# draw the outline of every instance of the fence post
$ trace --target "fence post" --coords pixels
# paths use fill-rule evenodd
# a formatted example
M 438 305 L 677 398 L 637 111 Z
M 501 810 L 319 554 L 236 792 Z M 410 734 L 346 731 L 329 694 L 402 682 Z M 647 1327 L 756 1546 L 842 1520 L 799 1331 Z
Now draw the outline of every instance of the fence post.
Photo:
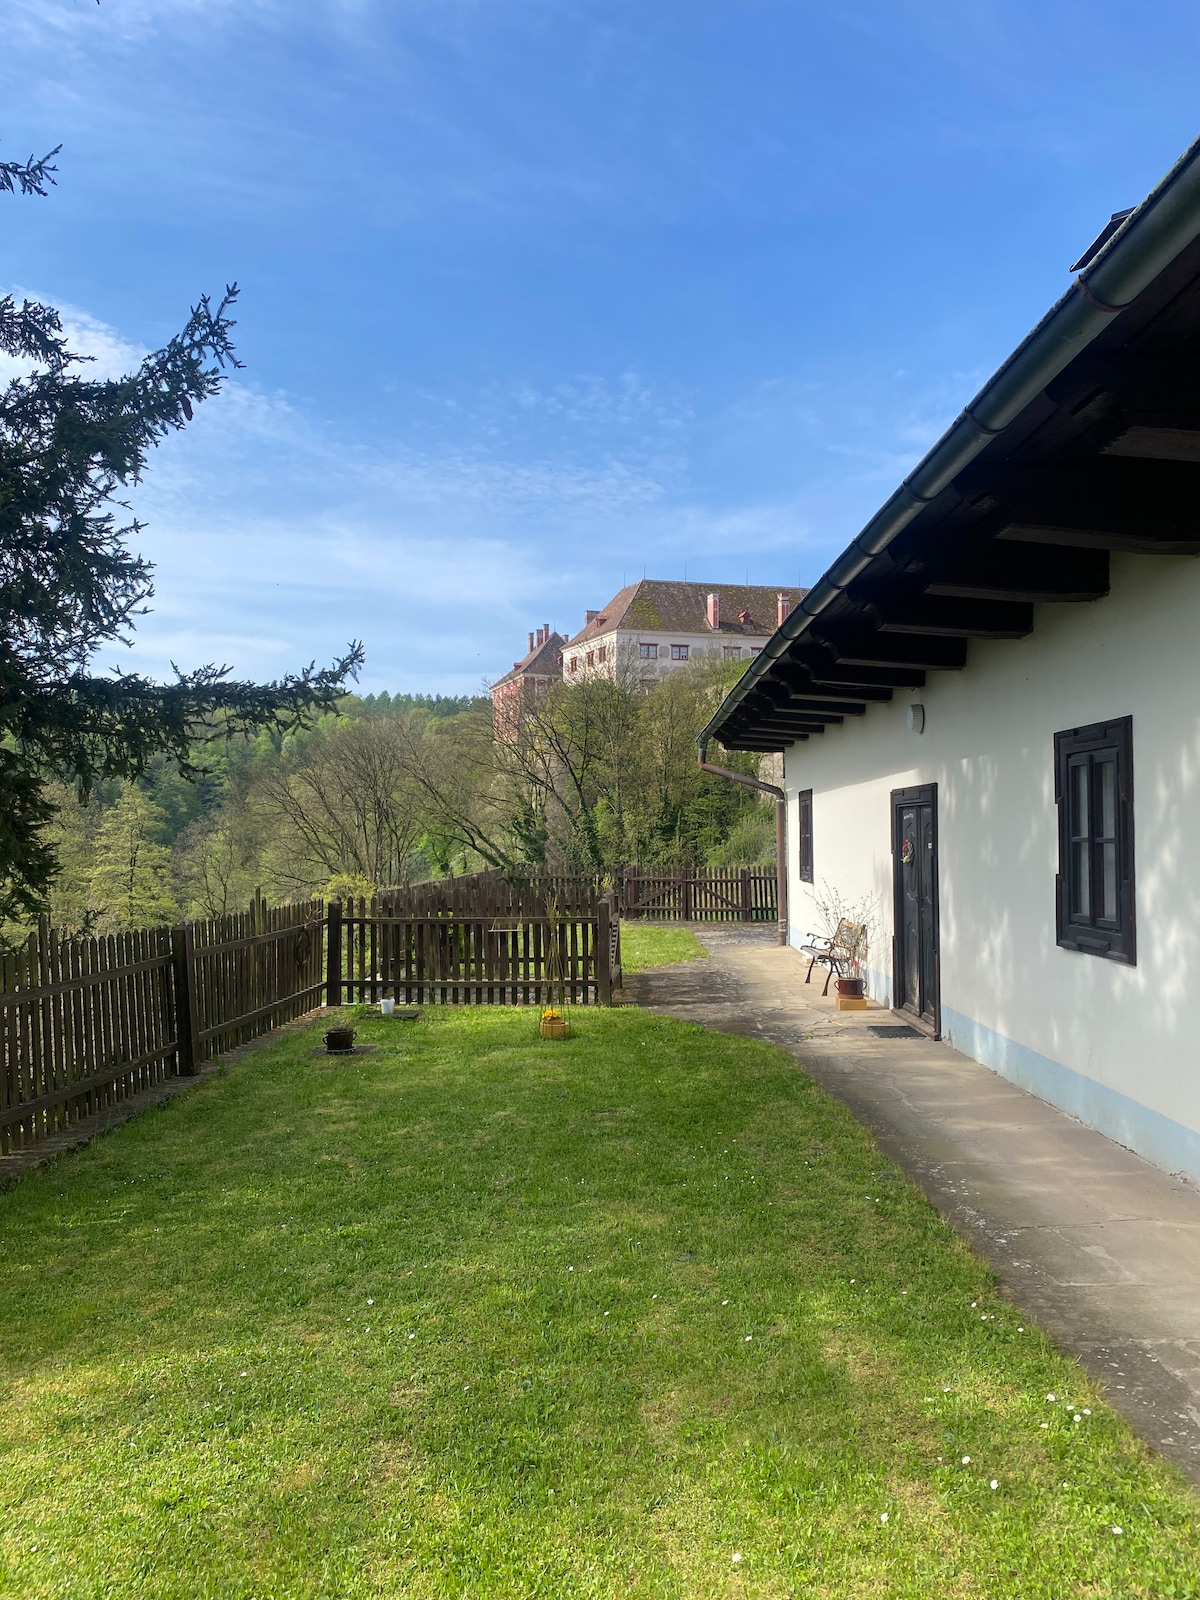
M 342 1004 L 342 904 L 339 899 L 328 903 L 326 910 L 327 929 L 326 1004 L 328 1008 L 339 1008 Z
M 597 1004 L 611 1007 L 613 990 L 611 960 L 610 909 L 608 901 L 602 898 L 597 902 L 597 910 L 595 963 L 597 979 Z
M 741 872 L 741 921 L 746 922 L 752 921 L 752 903 L 751 898 L 750 871 L 749 867 L 742 867 Z
M 175 1017 L 177 1073 L 183 1076 L 197 1075 L 200 1067 L 201 1050 L 197 1001 L 194 943 L 191 924 L 184 923 L 174 926 L 171 930 L 175 991 Z
M 690 923 L 693 919 L 693 884 L 692 869 L 690 865 L 685 866 L 682 885 L 682 901 L 681 910 L 682 920 Z

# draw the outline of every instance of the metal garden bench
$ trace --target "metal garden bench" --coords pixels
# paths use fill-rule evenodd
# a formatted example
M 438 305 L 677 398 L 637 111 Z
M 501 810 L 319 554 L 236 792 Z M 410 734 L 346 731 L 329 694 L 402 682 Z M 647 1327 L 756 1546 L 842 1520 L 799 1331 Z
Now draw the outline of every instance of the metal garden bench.
M 810 982 L 813 967 L 819 963 L 828 969 L 822 995 L 827 995 L 830 982 L 833 976 L 848 977 L 859 954 L 866 925 L 843 919 L 832 936 L 809 933 L 806 937 L 808 941 L 799 952 L 810 957 L 809 967 L 806 976 L 806 983 Z

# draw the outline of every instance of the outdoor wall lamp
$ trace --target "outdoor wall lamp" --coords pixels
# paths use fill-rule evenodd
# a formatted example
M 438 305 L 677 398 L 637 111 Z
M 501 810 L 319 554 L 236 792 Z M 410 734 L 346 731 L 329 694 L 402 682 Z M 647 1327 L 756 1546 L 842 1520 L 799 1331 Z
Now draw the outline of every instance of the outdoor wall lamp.
M 923 704 L 915 703 L 908 706 L 906 714 L 906 725 L 909 731 L 922 735 L 925 725 L 925 709 Z

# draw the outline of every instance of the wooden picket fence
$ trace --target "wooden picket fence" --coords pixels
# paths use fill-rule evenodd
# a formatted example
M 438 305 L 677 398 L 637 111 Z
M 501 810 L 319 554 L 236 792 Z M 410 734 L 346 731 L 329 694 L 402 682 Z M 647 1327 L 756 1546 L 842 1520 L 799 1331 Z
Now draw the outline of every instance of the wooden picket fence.
M 616 894 L 621 916 L 628 919 L 660 920 L 690 922 L 733 922 L 766 923 L 777 922 L 779 911 L 775 869 L 683 867 L 626 868 L 620 876 Z
M 774 868 L 682 866 L 624 867 L 609 875 L 536 873 L 519 880 L 493 869 L 382 892 L 380 899 L 390 914 L 424 916 L 540 915 L 550 911 L 595 917 L 597 905 L 606 900 L 625 919 L 770 923 L 778 921 L 777 879 Z
M 595 916 L 599 902 L 609 898 L 610 888 L 599 875 L 537 873 L 520 878 L 497 869 L 486 869 L 477 872 L 381 891 L 377 899 L 389 915 L 425 917 L 465 916 L 469 917 L 522 916 L 535 917 L 548 914 Z
M 270 907 L 258 900 L 248 912 L 208 921 L 93 938 L 64 940 L 43 920 L 20 951 L 0 958 L 0 1153 L 20 1148 L 157 1085 L 171 1075 L 194 1075 L 206 1059 L 319 1005 L 324 984 L 323 945 L 324 909 L 320 902 Z
M 610 1004 L 621 979 L 620 928 L 607 900 L 592 889 L 546 891 L 492 884 L 487 914 L 485 885 L 457 889 L 439 904 L 432 888 L 419 912 L 400 906 L 396 895 L 326 907 L 319 901 L 271 907 L 258 897 L 245 914 L 96 938 L 63 939 L 43 921 L 18 952 L 0 958 L 0 1154 L 25 1147 L 177 1076 L 195 1075 L 206 1060 L 322 1005 L 378 1001 L 386 987 L 405 1004 Z
M 592 912 L 516 906 L 500 895 L 498 908 L 484 914 L 428 909 L 421 912 L 398 910 L 393 896 L 331 904 L 328 911 L 326 992 L 330 1006 L 348 1002 L 374 1003 L 389 994 L 402 1004 L 612 1004 L 613 990 L 621 985 L 620 929 L 607 900 L 597 898 Z

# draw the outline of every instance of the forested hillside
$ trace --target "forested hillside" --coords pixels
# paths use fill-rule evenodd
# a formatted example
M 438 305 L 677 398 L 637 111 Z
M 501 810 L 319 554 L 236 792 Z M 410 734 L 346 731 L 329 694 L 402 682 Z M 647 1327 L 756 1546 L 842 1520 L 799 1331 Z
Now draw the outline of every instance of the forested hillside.
M 698 772 L 693 740 L 731 677 L 728 671 L 700 668 L 678 673 L 649 694 L 602 682 L 561 688 L 530 706 L 517 727 L 496 731 L 489 699 L 412 694 L 348 696 L 306 730 L 225 739 L 218 724 L 193 754 L 204 775 L 191 782 L 164 756 L 137 782 L 97 784 L 86 806 L 65 783 L 47 787 L 57 813 L 46 831 L 60 863 L 47 908 L 53 924 L 65 930 L 116 931 L 243 908 L 257 889 L 278 900 L 318 893 L 369 893 L 373 887 L 488 867 L 565 866 L 604 871 L 625 863 L 755 862 L 773 854 L 773 816 L 749 789 Z M 746 771 L 756 770 L 750 757 L 729 757 Z

